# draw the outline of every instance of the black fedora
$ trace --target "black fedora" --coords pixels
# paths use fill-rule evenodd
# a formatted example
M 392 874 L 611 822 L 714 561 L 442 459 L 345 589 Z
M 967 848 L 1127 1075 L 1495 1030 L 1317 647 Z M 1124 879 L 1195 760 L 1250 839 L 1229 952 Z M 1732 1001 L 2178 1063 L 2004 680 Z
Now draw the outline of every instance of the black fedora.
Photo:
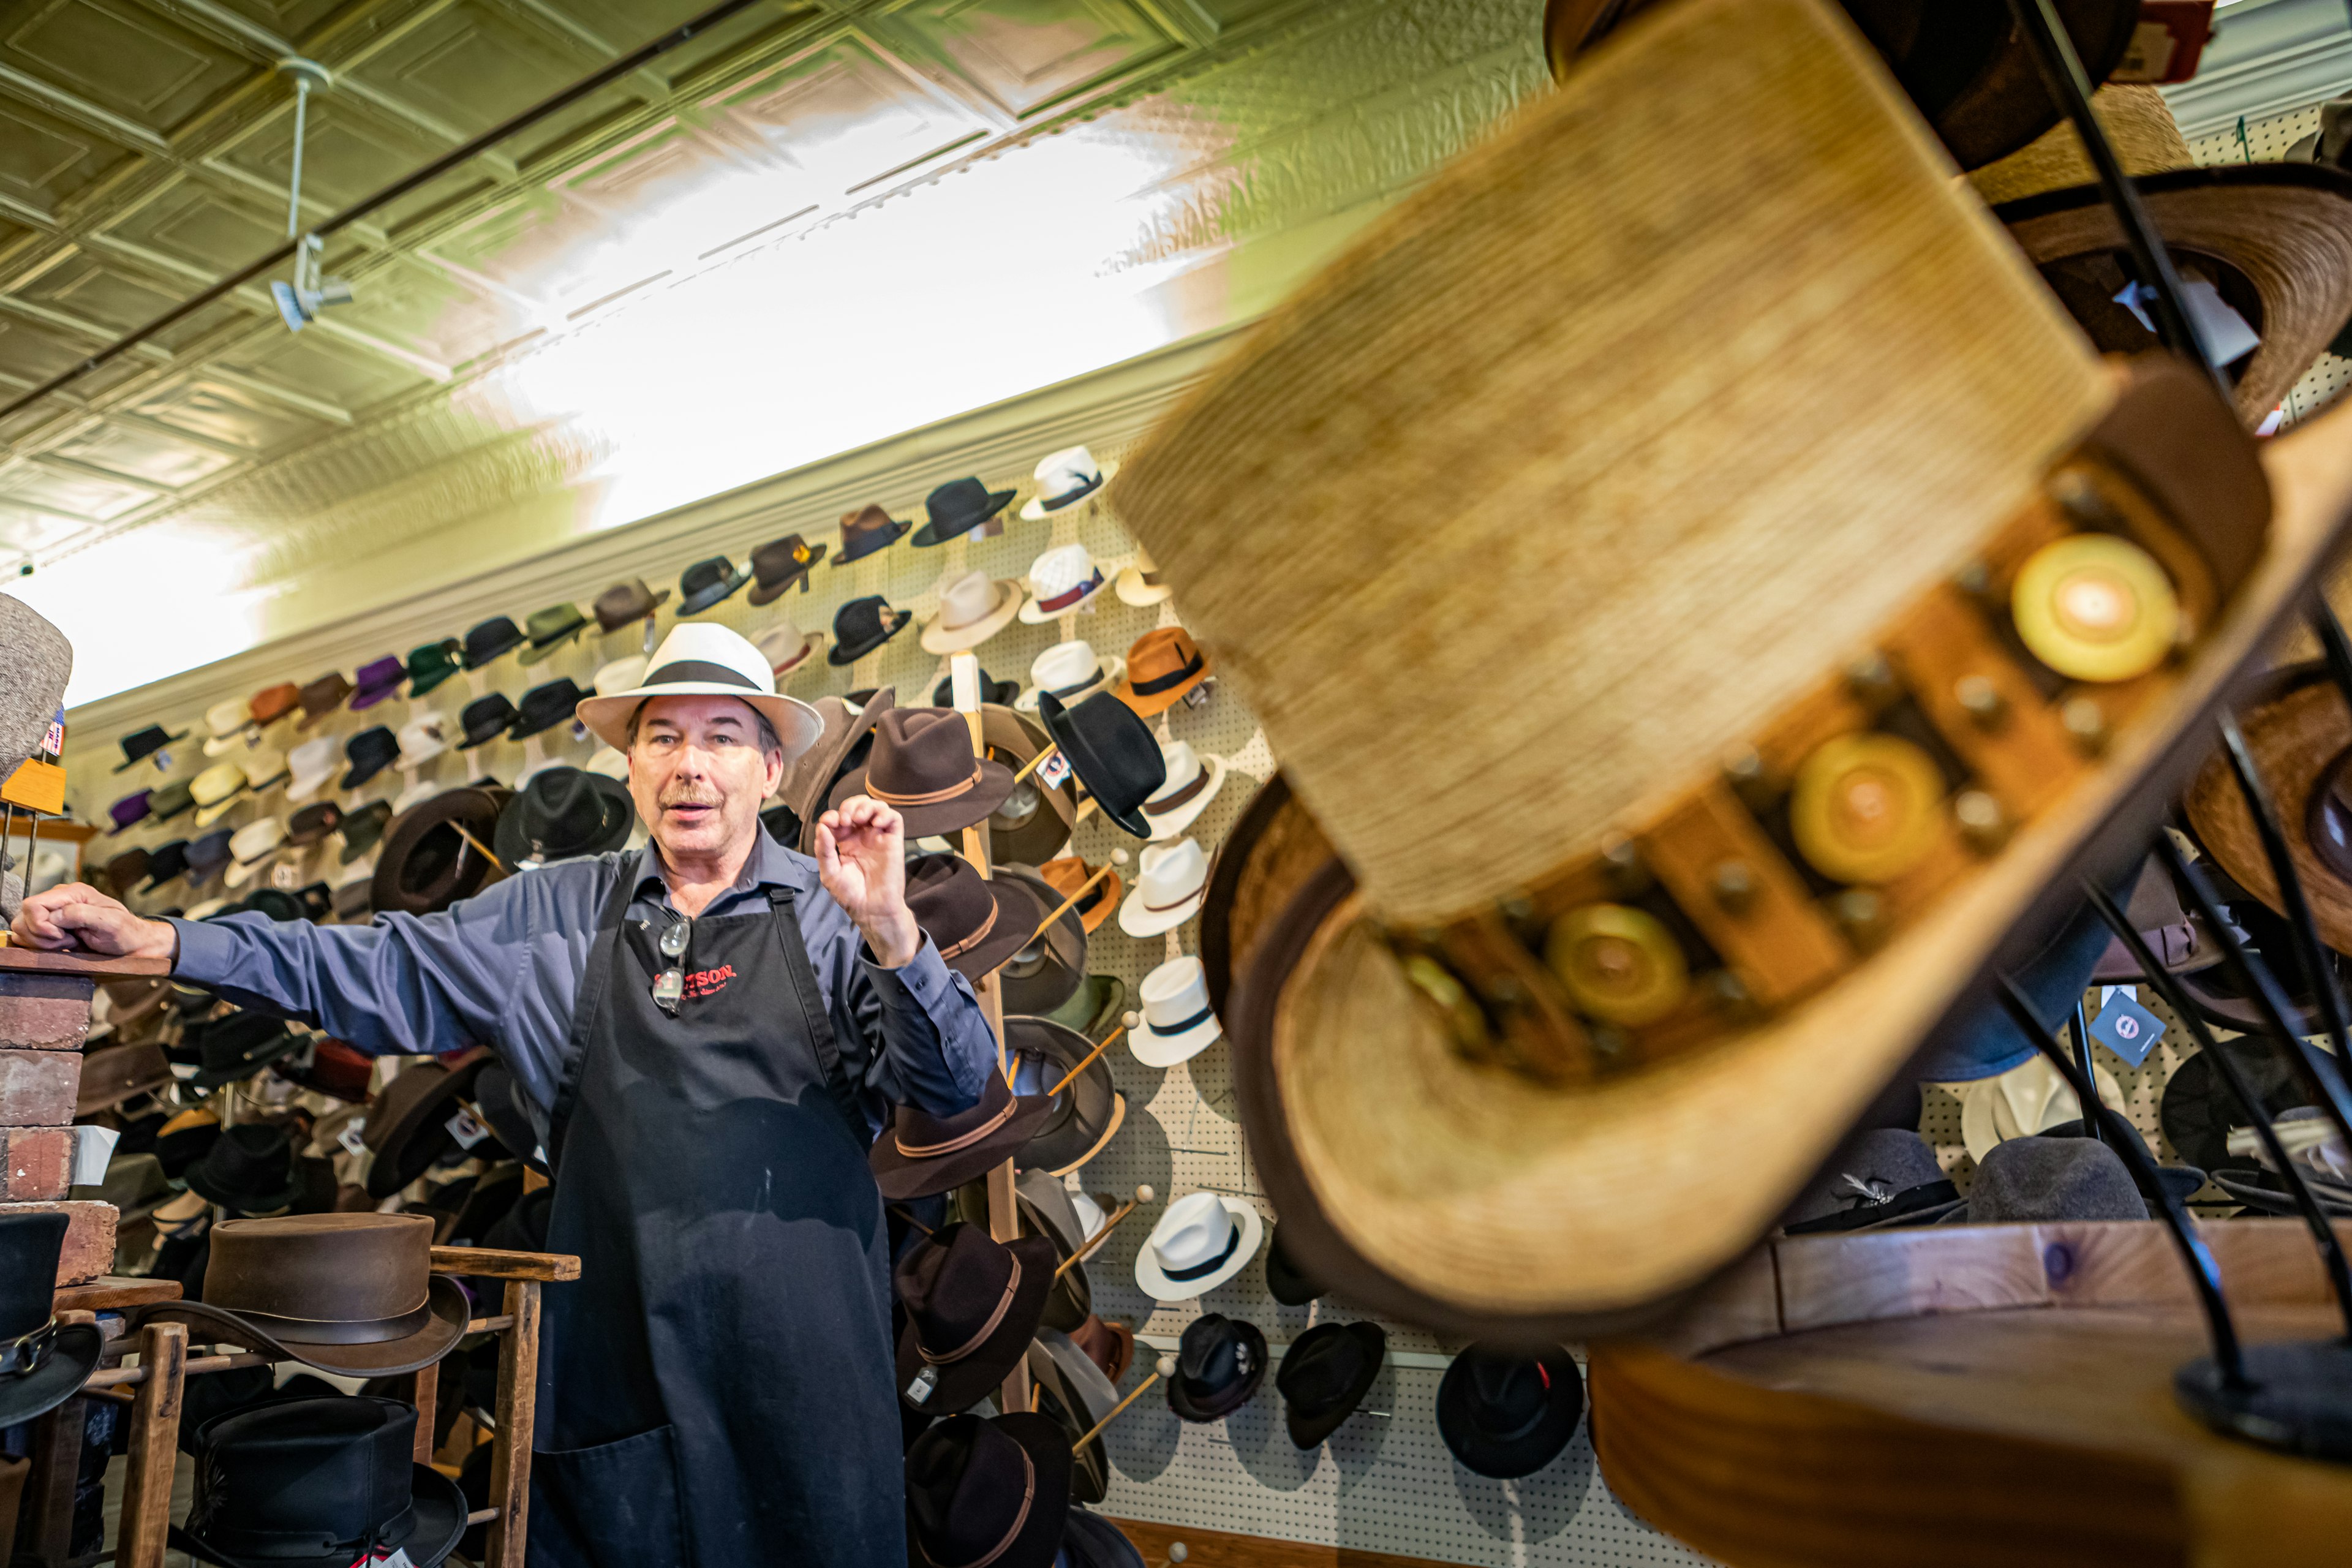
M 393 814 L 390 802 L 378 800 L 362 806 L 345 816 L 339 826 L 343 843 L 338 863 L 348 866 L 366 854 L 379 842 Z
M 635 816 L 626 784 L 572 766 L 542 768 L 527 781 L 500 813 L 493 846 L 500 860 L 511 868 L 520 868 L 618 849 L 627 842 Z
M 1082 913 L 1075 908 L 1063 912 L 1044 932 L 1009 956 L 997 972 L 1007 1013 L 1042 1016 L 1054 1014 L 1079 990 L 1085 976 L 1087 945 Z M 1034 933 L 1046 914 L 1060 907 L 1066 895 L 1055 890 L 1039 873 L 1027 866 L 1001 865 L 994 873 L 995 881 L 1024 889 L 1039 906 L 1028 928 Z
M 979 700 L 984 704 L 1007 705 L 1012 703 L 1022 689 L 1018 681 L 992 679 L 983 668 L 978 671 Z M 932 695 L 932 705 L 940 708 L 952 707 L 952 676 L 942 678 L 935 686 Z
M 510 617 L 499 616 L 481 622 L 465 635 L 462 654 L 464 668 L 469 670 L 480 668 L 524 644 L 525 636 Z
M 911 541 L 918 547 L 940 546 L 992 519 L 1012 501 L 1017 492 L 1013 489 L 992 491 L 977 477 L 965 477 L 936 488 L 926 500 L 927 521 Z
M 495 834 L 498 818 L 512 793 L 502 788 L 469 786 L 441 792 L 393 818 L 384 830 L 370 894 L 372 907 L 378 912 L 402 911 L 420 915 L 436 911 L 481 889 L 492 867 L 482 848 Z
M 1320 1298 L 1328 1289 L 1301 1270 L 1284 1247 L 1278 1221 L 1272 1230 L 1265 1263 L 1265 1275 L 1269 1292 L 1279 1304 L 1302 1307 Z
M 1375 1322 L 1318 1323 L 1290 1342 L 1275 1382 L 1286 1403 L 1286 1425 L 1293 1442 L 1300 1449 L 1313 1448 L 1324 1441 L 1354 1413 L 1378 1376 L 1386 1354 L 1386 1332 Z
M 943 1118 L 908 1105 L 894 1107 L 890 1120 L 869 1151 L 869 1163 L 884 1198 L 898 1202 L 950 1191 L 1001 1164 L 1031 1136 L 1053 1108 L 1044 1097 L 1016 1097 L 999 1072 L 988 1071 L 979 1104 L 967 1110 Z
M 924 1563 L 1004 1568 L 1045 1568 L 1055 1560 L 1068 1511 L 1071 1457 L 1066 1436 L 1054 1420 L 1040 1414 L 1018 1412 L 988 1419 L 964 1414 L 936 1424 L 916 1437 L 906 1457 L 907 1512 L 910 1543 Z
M 1062 1549 L 1069 1568 L 1146 1568 L 1145 1559 L 1132 1542 L 1109 1520 L 1081 1508 L 1072 1508 L 1065 1521 Z
M 1455 1458 L 1473 1472 L 1496 1479 L 1517 1479 L 1538 1471 L 1566 1448 L 1581 1418 L 1585 1396 L 1580 1368 L 1564 1348 L 1551 1347 L 1533 1357 L 1475 1342 L 1458 1354 L 1441 1380 L 1436 1405 L 1440 1436 Z
M 68 1219 L 62 1210 L 0 1215 L 0 1429 L 47 1413 L 79 1392 L 97 1363 L 102 1342 L 97 1327 L 57 1324 L 52 1302 Z
M 461 750 L 474 749 L 500 738 L 520 718 L 512 701 L 503 693 L 494 691 L 468 702 L 461 711 L 460 723 L 463 732 L 459 744 Z
M 1269 1358 L 1265 1335 L 1253 1324 L 1212 1312 L 1201 1315 L 1185 1327 L 1180 1339 L 1175 1376 L 1167 1384 L 1170 1407 L 1185 1421 L 1200 1423 L 1218 1421 L 1248 1402 L 1264 1381 Z
M 111 771 L 119 773 L 160 752 L 166 746 L 186 738 L 188 732 L 170 733 L 161 725 L 152 724 L 121 737 L 120 743 L 125 759 Z
M 718 555 L 696 562 L 686 569 L 680 579 L 681 600 L 677 614 L 682 617 L 698 615 L 730 597 L 750 581 L 751 574 L 737 569 L 727 556 Z
M 823 542 L 811 546 L 796 532 L 756 548 L 749 559 L 756 583 L 747 598 L 754 606 L 768 605 L 797 584 L 805 595 L 809 590 L 809 569 L 824 559 L 829 546 Z
M 579 705 L 588 695 L 568 676 L 533 687 L 525 693 L 515 721 L 508 732 L 508 739 L 519 742 L 572 721 Z
M 399 750 L 397 739 L 390 729 L 378 724 L 356 732 L 345 743 L 345 755 L 349 764 L 339 787 L 346 791 L 364 784 L 397 759 Z
M 166 842 L 151 852 L 148 858 L 146 879 L 139 891 L 150 891 L 184 873 L 187 868 L 189 841 L 184 837 Z
M 1019 1363 L 1039 1325 L 1057 1260 L 1053 1242 L 1040 1236 L 999 1243 L 981 1226 L 959 1222 L 947 1225 L 907 1250 L 894 1268 L 894 1287 L 908 1318 L 897 1349 L 897 1377 L 901 1405 L 920 1414 L 952 1414 L 968 1408 L 992 1392 Z
M 197 1559 L 229 1568 L 346 1568 L 351 1563 L 402 1553 L 416 1568 L 436 1568 L 455 1550 L 466 1529 L 467 1507 L 459 1483 L 413 1459 L 418 1414 L 414 1406 L 388 1397 L 340 1395 L 267 1401 L 208 1419 L 194 1434 L 195 1492 L 185 1527 L 170 1529 L 171 1544 Z
M 304 1041 L 282 1019 L 254 1012 L 242 1011 L 187 1030 L 182 1040 L 185 1046 L 188 1035 L 197 1035 L 199 1070 L 188 1082 L 196 1089 L 213 1089 L 250 1077 L 263 1068 L 298 1051 Z M 292 918 L 300 919 L 299 905 Z
M 1150 838 L 1153 829 L 1141 810 L 1142 804 L 1166 783 L 1165 763 L 1155 737 L 1144 720 L 1109 691 L 1100 691 L 1068 709 L 1049 692 L 1040 696 L 1039 710 L 1051 736 L 1087 791 L 1094 797 L 1106 816 L 1136 838 Z
M 1013 1067 L 1015 1093 L 1042 1095 L 1090 1056 L 1094 1058 L 1053 1100 L 1052 1110 L 1033 1137 L 1015 1155 L 1016 1167 L 1061 1174 L 1083 1165 L 1098 1152 L 1123 1123 L 1125 1102 L 1114 1089 L 1107 1056 L 1094 1056 L 1093 1043 L 1081 1035 L 1040 1017 L 1007 1016 L 1004 1021 L 1004 1045 Z
M 289 1209 L 299 1194 L 290 1141 L 281 1126 L 255 1121 L 225 1128 L 202 1158 L 187 1168 L 186 1184 L 191 1190 L 237 1215 L 267 1216 Z
M 849 600 L 837 609 L 833 625 L 834 646 L 827 653 L 828 663 L 843 668 L 883 646 L 913 620 L 912 613 L 892 609 L 883 596 L 877 595 Z

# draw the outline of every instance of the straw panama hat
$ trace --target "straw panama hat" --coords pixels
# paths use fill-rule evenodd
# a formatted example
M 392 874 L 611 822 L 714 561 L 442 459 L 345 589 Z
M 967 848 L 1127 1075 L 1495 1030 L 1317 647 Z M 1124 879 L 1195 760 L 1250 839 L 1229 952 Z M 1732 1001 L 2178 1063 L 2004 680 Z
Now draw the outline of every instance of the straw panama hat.
M 1034 561 L 1026 576 L 1032 597 L 1019 608 L 1018 618 L 1024 625 L 1045 625 L 1065 615 L 1088 609 L 1110 584 L 1084 544 L 1073 543 L 1047 549 Z
M 1127 935 L 1140 938 L 1160 934 L 1184 923 L 1200 910 L 1209 871 L 1209 858 L 1197 841 L 1186 837 L 1171 843 L 1150 843 L 1139 853 L 1137 882 L 1119 905 L 1118 925 Z
M 1130 1053 L 1146 1067 L 1165 1068 L 1190 1058 L 1222 1037 L 1222 1027 L 1210 1005 L 1201 960 L 1187 955 L 1164 963 L 1144 977 L 1139 988 L 1142 1021 L 1128 1037 Z
M 1368 1307 L 1453 1331 L 1564 1336 L 1647 1318 L 1732 1262 L 1765 1232 L 1928 1032 L 2046 943 L 2079 877 L 2133 862 L 2204 740 L 2203 722 L 2336 547 L 2352 498 L 2352 410 L 2324 416 L 2255 450 L 2201 376 L 2168 360 L 2102 364 L 1828 0 L 1682 0 L 1630 26 L 1500 132 L 1434 175 L 1276 311 L 1125 464 L 1113 500 L 1255 713 L 1289 784 L 1337 852 L 1255 936 L 1223 1012 L 1248 1145 L 1300 1265 Z M 1958 790 L 1877 718 L 1906 698 L 1969 770 Z M 1830 895 L 1819 896 L 1754 814 L 1786 806 Z M 1487 819 L 1505 802 L 1513 829 L 1430 847 L 1429 825 Z M 1446 746 L 1400 747 L 1434 708 L 1450 715 Z M 1639 902 L 1661 897 L 1705 942 L 1688 942 Z M 1543 668 L 1534 692 L 1492 672 Z
M 1018 580 L 995 580 L 975 569 L 942 584 L 940 605 L 919 637 L 920 645 L 927 653 L 945 654 L 976 648 L 1013 621 L 1023 606 L 1024 590 Z
M 1038 521 L 1095 495 L 1118 470 L 1117 460 L 1099 464 L 1084 445 L 1055 451 L 1041 460 L 1032 474 L 1038 490 L 1020 510 L 1022 519 Z
M 1172 1201 L 1138 1253 L 1134 1274 L 1138 1287 L 1157 1302 L 1195 1299 L 1236 1276 L 1255 1255 L 1263 1234 L 1263 1219 L 1254 1205 L 1239 1198 L 1203 1190 Z
M 681 623 L 675 626 L 652 655 L 639 683 L 626 689 L 588 697 L 575 706 L 578 721 L 607 745 L 625 752 L 630 719 L 646 700 L 657 696 L 698 695 L 735 697 L 767 717 L 782 743 L 787 763 L 816 740 L 822 725 L 814 710 L 803 701 L 777 694 L 769 659 L 741 635 L 719 625 Z

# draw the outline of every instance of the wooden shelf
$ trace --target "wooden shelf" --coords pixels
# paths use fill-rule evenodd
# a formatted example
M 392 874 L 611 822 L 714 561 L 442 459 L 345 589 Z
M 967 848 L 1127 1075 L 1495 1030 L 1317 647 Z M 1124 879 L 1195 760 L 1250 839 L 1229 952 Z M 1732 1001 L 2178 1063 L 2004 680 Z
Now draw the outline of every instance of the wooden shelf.
M 168 960 L 147 958 L 132 959 L 104 956 L 79 950 L 47 952 L 12 944 L 0 946 L 0 970 L 80 976 L 96 980 L 166 976 L 173 971 Z

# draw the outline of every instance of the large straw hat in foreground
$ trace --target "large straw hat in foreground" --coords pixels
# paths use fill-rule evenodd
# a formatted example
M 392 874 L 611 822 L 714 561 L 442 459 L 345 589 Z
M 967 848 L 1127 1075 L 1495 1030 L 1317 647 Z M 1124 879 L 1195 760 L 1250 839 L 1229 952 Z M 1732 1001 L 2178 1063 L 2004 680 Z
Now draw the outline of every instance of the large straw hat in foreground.
M 1285 778 L 1339 853 L 1251 942 L 1227 1018 L 1249 1145 L 1300 1265 L 1356 1300 L 1420 1321 L 1537 1338 L 1622 1323 L 1706 1279 L 1760 1236 L 1930 1030 L 2046 939 L 2075 877 L 2131 858 L 2202 746 L 2202 720 L 2315 574 L 2352 505 L 2352 414 L 2327 416 L 2254 454 L 2204 377 L 2176 364 L 2104 368 L 1944 155 L 1864 40 L 1826 0 L 1677 0 L 1627 24 L 1507 130 L 1439 174 L 1281 310 L 1125 467 L 1115 500 L 1264 726 Z

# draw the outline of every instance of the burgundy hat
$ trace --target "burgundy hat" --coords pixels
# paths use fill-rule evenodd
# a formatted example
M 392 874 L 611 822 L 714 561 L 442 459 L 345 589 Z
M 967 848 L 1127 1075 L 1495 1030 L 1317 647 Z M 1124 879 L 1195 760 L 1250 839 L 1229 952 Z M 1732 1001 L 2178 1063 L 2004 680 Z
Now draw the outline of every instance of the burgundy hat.
M 833 789 L 830 804 L 836 808 L 852 796 L 866 795 L 901 812 L 908 838 L 950 833 L 984 823 L 1013 792 L 1014 775 L 1003 763 L 975 758 L 968 720 L 950 709 L 892 709 L 879 715 L 867 763 L 848 774 Z

